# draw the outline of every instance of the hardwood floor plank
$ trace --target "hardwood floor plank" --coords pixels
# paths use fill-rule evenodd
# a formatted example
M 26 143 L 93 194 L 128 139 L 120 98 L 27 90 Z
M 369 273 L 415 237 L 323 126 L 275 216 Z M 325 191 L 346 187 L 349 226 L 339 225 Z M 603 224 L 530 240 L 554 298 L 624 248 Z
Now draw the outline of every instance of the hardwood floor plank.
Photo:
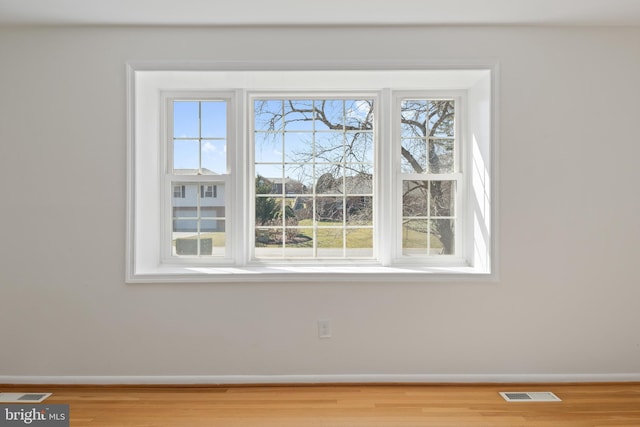
M 0 385 L 0 392 L 43 391 L 54 393 L 45 403 L 65 403 L 71 406 L 71 426 L 78 427 L 205 427 L 342 427 L 409 427 L 424 426 L 459 427 L 550 427 L 565 426 L 569 427 L 640 426 L 640 383 L 615 384 L 555 384 L 515 385 L 511 384 L 447 385 L 355 385 L 301 386 L 211 386 L 118 386 Z M 553 391 L 563 402 L 504 402 L 498 391 Z

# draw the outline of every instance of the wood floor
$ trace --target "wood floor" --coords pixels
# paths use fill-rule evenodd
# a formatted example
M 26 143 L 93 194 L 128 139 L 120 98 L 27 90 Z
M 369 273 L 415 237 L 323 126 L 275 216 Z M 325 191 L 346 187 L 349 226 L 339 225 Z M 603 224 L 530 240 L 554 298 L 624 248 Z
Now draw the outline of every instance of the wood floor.
M 611 384 L 491 385 L 343 385 L 321 386 L 235 386 L 227 387 L 179 386 L 22 386 L 0 385 L 0 392 L 54 392 L 44 403 L 70 405 L 71 427 L 114 427 L 205 427 L 217 426 L 234 427 L 386 427 L 423 426 L 487 427 L 516 426 L 556 427 L 573 426 L 640 426 L 640 383 L 617 383 Z M 498 391 L 553 391 L 563 402 L 545 403 L 507 403 L 499 396 Z

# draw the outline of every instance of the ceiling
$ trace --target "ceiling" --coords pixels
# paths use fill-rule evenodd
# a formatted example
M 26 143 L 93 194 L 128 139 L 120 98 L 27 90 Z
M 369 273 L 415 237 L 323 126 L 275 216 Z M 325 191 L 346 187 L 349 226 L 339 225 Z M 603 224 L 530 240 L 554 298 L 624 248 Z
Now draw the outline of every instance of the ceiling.
M 0 25 L 279 25 L 562 25 L 589 25 L 640 26 L 640 0 L 0 0 Z

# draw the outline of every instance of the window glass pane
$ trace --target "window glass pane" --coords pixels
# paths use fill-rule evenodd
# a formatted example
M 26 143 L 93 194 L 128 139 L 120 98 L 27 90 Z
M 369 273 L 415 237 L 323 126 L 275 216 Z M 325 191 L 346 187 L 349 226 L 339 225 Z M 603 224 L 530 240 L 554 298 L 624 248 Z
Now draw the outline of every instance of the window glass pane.
M 205 206 L 201 207 L 201 216 L 204 218 L 224 218 L 225 216 L 225 208 L 224 206 L 218 207 L 214 207 Z
M 282 162 L 283 156 L 282 134 L 270 133 L 256 132 L 255 137 L 255 163 L 276 162 Z
M 341 132 L 326 132 L 322 133 L 314 133 L 314 159 L 315 163 L 342 163 L 345 155 L 345 146 L 344 142 L 345 138 L 345 134 Z
M 196 209 L 198 205 L 198 197 L 199 199 L 198 186 L 195 184 L 177 184 L 172 186 L 173 190 L 172 193 L 172 208 L 179 208 L 183 211 L 187 211 L 190 209 Z M 180 191 L 175 191 L 180 188 Z
M 367 225 L 373 225 L 373 198 L 368 196 L 354 196 L 346 198 L 346 226 Z
M 358 164 L 356 165 L 347 165 L 345 180 L 345 188 L 347 194 L 373 194 L 373 173 L 371 165 Z
M 291 246 L 287 245 L 284 249 L 283 254 L 285 258 L 312 258 L 314 255 L 314 251 L 313 247 L 309 247 Z
M 431 139 L 429 142 L 429 173 L 454 173 L 454 160 L 453 156 L 454 144 L 454 139 Z
M 226 112 L 227 108 L 226 102 L 222 101 L 204 101 L 201 103 L 202 125 L 202 129 L 201 136 L 204 138 L 217 138 L 226 139 L 227 131 L 227 116 Z
M 199 101 L 173 101 L 173 118 L 174 138 L 200 138 L 199 127 Z
M 306 194 L 310 193 L 313 185 L 313 180 L 312 176 L 313 170 L 313 166 L 309 164 L 287 164 L 284 168 L 284 173 L 287 180 L 285 187 L 285 192 L 288 194 Z
M 222 140 L 202 140 L 202 174 L 227 174 L 227 166 L 226 141 Z
M 401 137 L 404 138 L 424 139 L 426 136 L 422 130 L 422 128 L 411 124 L 403 123 L 401 125 Z
M 424 126 L 426 120 L 426 116 L 428 105 L 428 100 L 405 100 L 401 102 L 401 116 L 402 122 L 415 125 L 420 125 Z
M 345 135 L 345 161 L 355 163 L 366 163 L 373 164 L 373 133 L 367 132 L 358 132 L 356 133 L 350 132 Z
M 346 129 L 371 130 L 373 127 L 373 100 L 345 100 L 345 119 Z
M 429 189 L 429 181 L 405 181 L 403 184 L 403 196 L 402 200 L 403 206 L 403 217 L 427 217 L 429 213 L 429 197 L 428 193 Z
M 193 237 L 197 234 L 198 226 L 198 222 L 197 218 L 193 218 L 189 219 L 185 217 L 181 218 L 174 218 L 173 223 L 173 231 L 175 236 L 182 237 Z M 185 235 L 179 234 L 176 233 L 189 233 Z
M 199 144 L 198 140 L 174 140 L 173 165 L 175 175 L 176 174 L 197 174 L 199 167 Z
M 277 196 L 273 197 L 266 197 L 258 194 L 255 199 L 255 216 L 256 226 L 275 226 L 282 225 L 283 217 L 283 203 L 282 198 Z
M 283 129 L 283 100 L 256 100 L 254 103 L 254 129 L 257 131 L 279 131 Z
M 346 230 L 346 257 L 369 258 L 373 256 L 373 229 L 369 228 L 357 228 L 351 229 L 352 228 Z
M 226 252 L 226 231 L 225 233 L 226 221 L 224 220 L 216 220 L 217 230 L 213 232 L 204 234 L 205 237 L 210 236 L 212 239 L 213 248 L 212 246 L 212 255 L 217 256 L 225 256 Z
M 313 227 L 296 226 L 298 227 L 286 227 L 287 238 L 286 245 L 292 248 L 313 247 Z
M 430 181 L 430 215 L 433 217 L 444 217 L 453 216 L 455 213 L 454 209 L 455 199 L 455 181 Z
M 432 236 L 431 244 L 433 249 L 432 253 L 437 254 L 450 255 L 454 253 L 454 247 L 455 241 L 454 237 L 455 233 L 454 226 L 454 220 L 450 219 L 433 219 L 431 228 Z
M 173 218 L 177 219 L 180 218 L 197 218 L 197 207 L 173 207 Z
M 344 100 L 315 100 L 314 104 L 316 111 L 315 131 L 334 130 L 344 130 Z
M 424 173 L 427 169 L 427 164 L 426 157 L 427 152 L 426 147 L 426 143 L 424 139 L 417 139 L 414 138 L 410 139 L 402 139 L 401 160 L 401 169 L 402 173 Z
M 256 193 L 261 194 L 269 194 L 275 192 L 275 187 L 273 186 L 273 182 L 283 178 L 284 171 L 283 164 L 265 165 L 255 165 L 256 179 Z
M 313 133 L 299 132 L 293 133 L 285 133 L 284 150 L 284 157 L 286 162 L 300 163 L 307 162 L 313 159 Z
M 343 170 L 340 165 L 316 165 L 316 171 L 315 190 L 316 194 L 344 194 L 344 183 Z
M 211 238 L 200 238 L 196 235 L 190 236 L 179 235 L 178 233 L 174 233 L 172 244 L 173 245 L 174 255 L 187 255 L 194 256 L 199 255 L 203 256 L 207 255 L 211 256 L 213 253 L 212 249 L 213 247 L 213 243 Z
M 313 256 L 314 247 L 313 242 L 313 228 L 303 227 L 299 227 L 285 227 L 284 232 L 285 239 L 284 246 L 284 257 L 306 257 Z
M 317 248 L 318 256 L 325 257 L 343 257 L 344 254 L 343 249 L 344 244 L 343 233 L 343 228 L 317 228 Z
M 315 220 L 320 227 L 327 226 L 341 226 L 343 222 L 343 197 L 316 197 L 316 213 Z
M 283 257 L 283 228 L 257 228 L 255 231 L 255 247 L 256 245 L 255 254 L 259 257 Z
M 284 106 L 284 115 L 285 113 L 284 122 L 286 131 L 312 131 L 314 126 L 313 120 L 314 118 L 314 108 L 312 100 L 286 100 Z
M 454 137 L 454 100 L 443 100 L 441 101 L 431 101 L 429 105 L 429 124 L 430 136 L 445 137 Z
M 402 246 L 404 255 L 428 255 L 429 239 L 429 220 L 404 220 L 402 227 Z

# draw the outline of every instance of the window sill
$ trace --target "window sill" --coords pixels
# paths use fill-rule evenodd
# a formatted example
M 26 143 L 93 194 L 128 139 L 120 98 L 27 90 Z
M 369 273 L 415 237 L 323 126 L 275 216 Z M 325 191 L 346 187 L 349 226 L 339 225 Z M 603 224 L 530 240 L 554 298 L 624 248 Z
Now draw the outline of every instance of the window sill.
M 328 282 L 395 282 L 476 281 L 496 281 L 495 274 L 472 267 L 464 266 L 428 267 L 408 265 L 386 266 L 371 264 L 360 265 L 356 264 L 324 265 L 293 265 L 275 264 L 238 267 L 229 266 L 221 267 L 208 267 L 165 265 L 147 271 L 131 274 L 127 279 L 127 283 L 223 283 L 246 282 L 312 282 L 317 281 Z

